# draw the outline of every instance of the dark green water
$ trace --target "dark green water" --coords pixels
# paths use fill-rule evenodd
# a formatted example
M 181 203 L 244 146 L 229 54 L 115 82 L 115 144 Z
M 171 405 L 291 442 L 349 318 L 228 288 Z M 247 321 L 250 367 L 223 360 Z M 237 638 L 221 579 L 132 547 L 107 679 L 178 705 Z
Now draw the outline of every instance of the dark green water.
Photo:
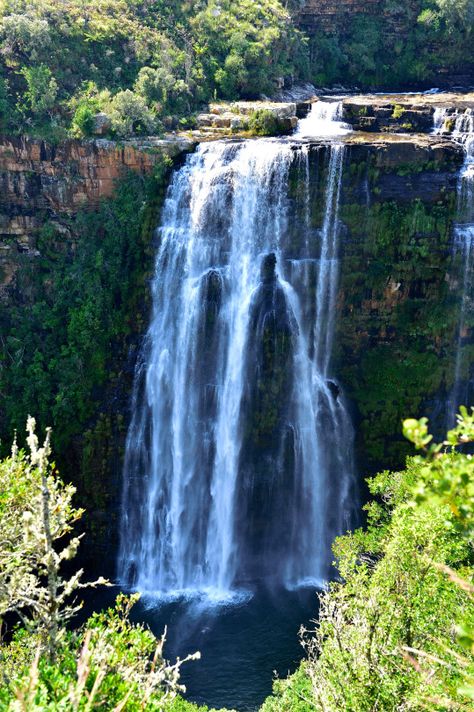
M 187 699 L 216 708 L 225 707 L 243 712 L 254 712 L 271 692 L 274 673 L 284 676 L 294 671 L 304 655 L 298 633 L 301 625 L 310 626 L 317 613 L 318 599 L 313 588 L 295 591 L 259 592 L 228 604 L 212 604 L 203 599 L 184 601 L 159 602 L 143 598 L 133 610 L 132 619 L 146 623 L 157 636 L 161 635 L 166 624 L 168 632 L 165 656 L 172 661 L 178 656 L 183 657 L 197 650 L 201 651 L 201 659 L 183 665 L 181 681 L 187 686 Z M 89 612 L 111 604 L 119 591 L 115 589 L 102 596 L 96 596 L 86 604 Z

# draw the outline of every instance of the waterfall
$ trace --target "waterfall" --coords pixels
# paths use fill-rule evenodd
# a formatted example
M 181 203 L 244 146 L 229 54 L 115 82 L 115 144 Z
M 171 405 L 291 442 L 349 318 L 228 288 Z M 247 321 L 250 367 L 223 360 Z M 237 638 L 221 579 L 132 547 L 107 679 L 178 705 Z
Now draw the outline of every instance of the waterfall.
M 432 133 L 435 135 L 439 135 L 443 133 L 446 119 L 448 114 L 446 108 L 440 107 L 436 107 L 433 116 L 433 128 Z
M 474 114 L 470 108 L 453 116 L 454 126 L 452 136 L 464 146 L 465 158 L 458 182 L 458 220 L 454 230 L 454 255 L 460 255 L 462 263 L 462 292 L 458 328 L 453 386 L 448 399 L 448 427 L 452 427 L 455 423 L 458 410 L 460 405 L 469 405 L 469 370 L 470 362 L 466 359 L 465 346 L 471 341 L 471 332 L 474 325 L 472 319 L 474 312 L 474 295 L 473 291 L 474 281 Z
M 173 176 L 163 211 L 152 291 L 153 307 L 151 321 L 136 371 L 131 420 L 126 445 L 119 561 L 120 582 L 139 590 L 163 594 L 203 591 L 219 595 L 263 580 L 288 587 L 321 584 L 329 578 L 333 537 L 349 528 L 356 507 L 352 428 L 342 390 L 331 372 L 340 255 L 339 209 L 345 150 L 340 144 L 311 149 L 306 143 L 263 139 L 256 141 L 204 143 Z M 311 229 L 311 208 L 322 180 L 325 186 L 322 227 Z M 319 176 L 310 164 L 311 154 L 324 157 Z M 296 180 L 301 190 L 294 196 L 290 185 Z
M 466 163 L 472 165 L 474 162 L 474 113 L 472 109 L 468 108 L 464 112 L 456 114 L 455 118 L 454 129 L 452 134 L 454 138 L 462 143 L 465 148 L 466 154 Z
M 300 121 L 295 135 L 302 138 L 323 137 L 336 137 L 352 132 L 352 127 L 342 121 L 343 113 L 343 104 L 340 100 L 331 102 L 319 100 L 313 104 L 307 117 Z

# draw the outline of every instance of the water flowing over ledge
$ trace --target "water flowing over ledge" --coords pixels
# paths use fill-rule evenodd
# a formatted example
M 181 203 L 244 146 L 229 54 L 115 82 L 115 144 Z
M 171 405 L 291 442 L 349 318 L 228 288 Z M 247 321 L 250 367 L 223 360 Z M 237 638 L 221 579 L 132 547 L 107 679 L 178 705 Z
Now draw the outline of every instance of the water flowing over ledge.
M 357 504 L 352 448 L 353 431 L 341 388 L 330 371 L 339 269 L 339 204 L 345 147 L 337 141 L 324 149 L 326 190 L 322 229 L 315 234 L 310 227 L 311 187 L 307 144 L 270 140 L 203 144 L 174 177 L 163 212 L 153 291 L 153 316 L 137 371 L 132 420 L 128 436 L 125 462 L 119 575 L 123 584 L 158 595 L 211 591 L 225 600 L 231 591 L 251 588 L 259 582 L 290 587 L 324 584 L 330 574 L 331 544 L 335 536 L 350 527 Z M 290 199 L 289 186 L 295 174 L 304 189 Z

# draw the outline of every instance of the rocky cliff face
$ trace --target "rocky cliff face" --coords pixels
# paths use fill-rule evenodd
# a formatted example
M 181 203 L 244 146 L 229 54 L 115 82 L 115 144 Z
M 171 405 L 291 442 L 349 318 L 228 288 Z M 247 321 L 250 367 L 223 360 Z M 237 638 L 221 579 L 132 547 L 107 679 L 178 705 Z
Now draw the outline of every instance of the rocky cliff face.
M 299 22 L 304 29 L 313 30 L 322 28 L 329 29 L 346 16 L 356 14 L 369 14 L 377 12 L 382 8 L 383 4 L 382 0 L 306 0 L 299 14 Z
M 142 175 L 150 175 L 164 154 L 173 158 L 192 146 L 192 142 L 184 140 L 157 140 L 116 143 L 104 140 L 88 141 L 66 141 L 57 146 L 49 145 L 43 141 L 21 137 L 0 137 L 0 299 L 6 299 L 8 290 L 12 288 L 20 256 L 38 257 L 37 240 L 38 233 L 46 221 L 51 221 L 66 240 L 75 241 L 70 228 L 70 219 L 83 207 L 90 209 L 96 207 L 100 199 L 110 197 L 118 180 L 131 170 Z
M 333 368 L 353 404 L 358 442 L 359 465 L 362 472 L 376 471 L 382 467 L 401 467 L 409 450 L 400 431 L 404 417 L 422 415 L 443 418 L 437 407 L 444 402 L 453 383 L 457 327 L 459 316 L 459 267 L 452 255 L 453 223 L 456 217 L 457 178 L 463 159 L 462 149 L 439 137 L 360 134 L 354 133 L 346 141 L 340 211 L 341 264 L 336 343 Z M 328 161 L 316 144 L 310 153 L 311 196 L 311 222 L 316 235 L 321 230 Z M 299 188 L 296 181 L 293 190 L 297 199 Z
M 144 330 L 147 317 L 148 277 L 153 264 L 152 236 L 166 185 L 167 158 L 176 158 L 193 146 L 193 141 L 182 139 L 136 141 L 118 144 L 107 141 L 69 141 L 53 146 L 35 139 L 1 137 L 0 142 L 0 342 L 0 442 L 7 449 L 16 428 L 21 442 L 27 412 L 35 414 L 41 428 L 52 426 L 56 461 L 64 478 L 76 484 L 80 503 L 87 508 L 88 565 L 113 550 L 120 486 L 121 450 L 124 441 L 137 341 Z M 108 573 L 113 576 L 113 558 Z
M 341 275 L 338 370 L 349 392 L 357 411 L 360 460 L 364 471 L 378 470 L 381 466 L 395 468 L 401 466 L 409 449 L 401 434 L 401 422 L 405 417 L 427 415 L 437 421 L 441 431 L 445 428 L 445 414 L 442 407 L 453 384 L 456 332 L 459 317 L 459 265 L 452 256 L 453 222 L 456 218 L 458 170 L 462 162 L 462 152 L 455 146 L 426 137 L 425 141 L 405 137 L 389 137 L 388 142 L 380 138 L 370 145 L 354 144 L 349 146 L 341 212 L 342 228 L 345 232 Z

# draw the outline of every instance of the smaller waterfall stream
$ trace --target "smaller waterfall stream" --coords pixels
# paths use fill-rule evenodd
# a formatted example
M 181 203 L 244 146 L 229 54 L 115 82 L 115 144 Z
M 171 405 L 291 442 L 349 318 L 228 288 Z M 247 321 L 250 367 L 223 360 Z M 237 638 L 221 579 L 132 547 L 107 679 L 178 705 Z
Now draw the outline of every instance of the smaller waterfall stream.
M 295 136 L 303 138 L 326 137 L 335 137 L 342 136 L 352 131 L 352 127 L 342 121 L 343 113 L 343 105 L 341 101 L 327 101 L 319 100 L 313 104 L 307 117 L 301 120 L 298 125 Z
M 444 131 L 445 121 L 447 117 L 447 109 L 443 107 L 436 107 L 433 116 L 433 128 L 432 133 L 435 135 L 439 135 Z
M 474 114 L 471 108 L 449 116 L 445 112 L 435 117 L 439 124 L 437 133 L 441 133 L 448 118 L 455 123 L 451 135 L 464 146 L 465 158 L 458 182 L 458 218 L 454 233 L 454 255 L 460 255 L 462 261 L 461 296 L 453 386 L 449 395 L 447 409 L 448 427 L 452 427 L 455 423 L 459 405 L 469 405 L 469 374 L 470 362 L 465 353 L 473 326 L 472 319 L 474 312 L 474 155 Z

